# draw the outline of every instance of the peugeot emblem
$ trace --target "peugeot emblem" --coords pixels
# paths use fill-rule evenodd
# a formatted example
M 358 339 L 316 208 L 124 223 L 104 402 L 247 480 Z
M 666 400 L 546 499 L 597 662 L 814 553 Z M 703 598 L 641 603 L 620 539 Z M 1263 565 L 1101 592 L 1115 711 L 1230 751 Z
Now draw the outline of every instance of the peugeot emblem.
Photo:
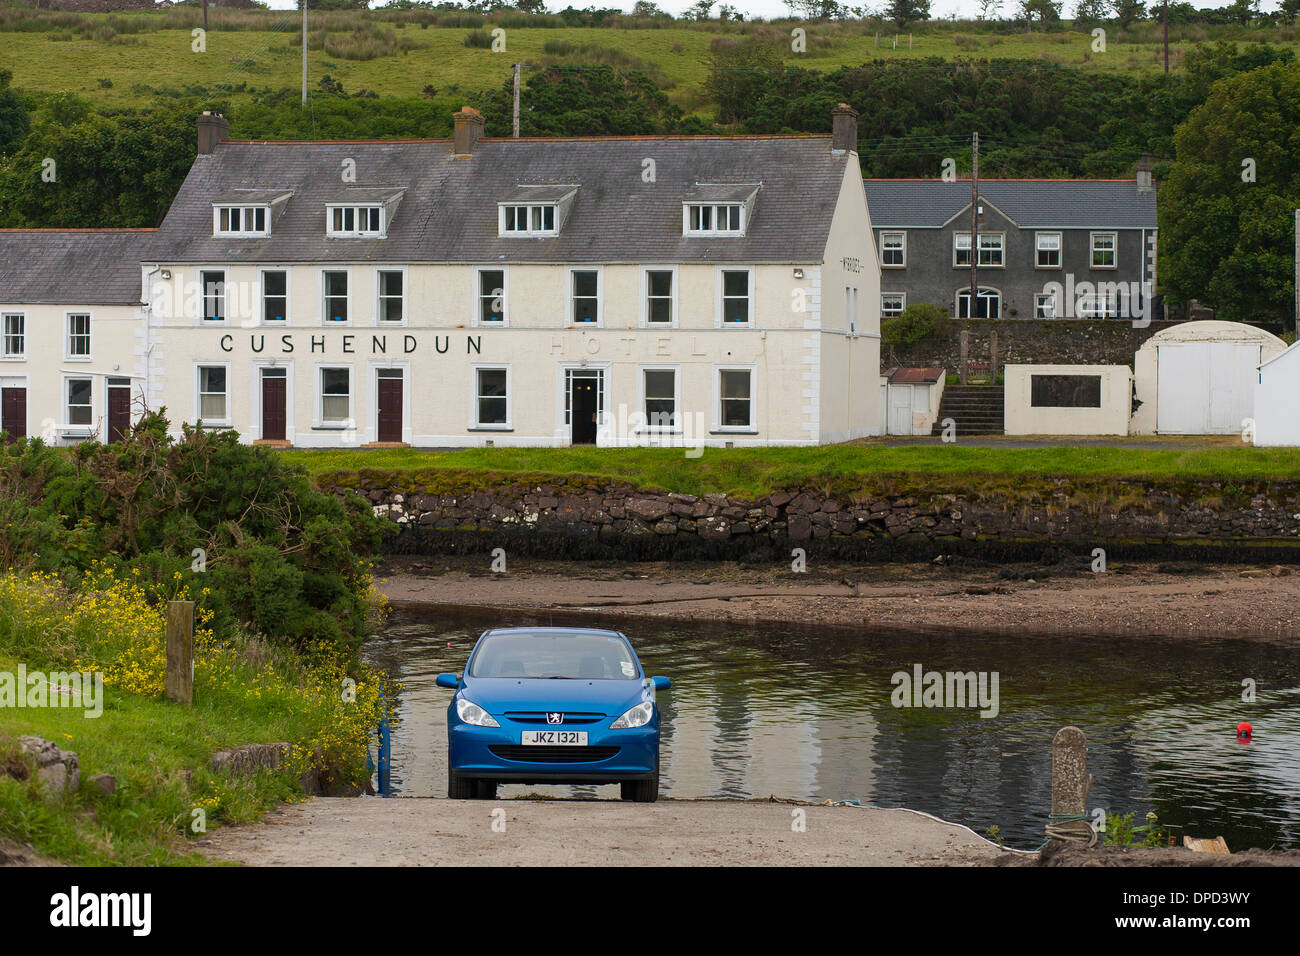
M 562 724 L 564 716 L 563 713 L 555 712 L 548 712 L 546 716 L 548 724 Z

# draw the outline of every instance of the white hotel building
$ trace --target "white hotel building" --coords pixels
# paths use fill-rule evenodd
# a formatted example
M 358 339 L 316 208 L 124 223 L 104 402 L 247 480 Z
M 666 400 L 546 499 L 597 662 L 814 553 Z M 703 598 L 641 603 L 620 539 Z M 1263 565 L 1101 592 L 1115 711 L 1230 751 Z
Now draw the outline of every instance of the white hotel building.
M 200 116 L 198 157 L 158 230 L 25 230 L 0 232 L 0 393 L 5 431 L 63 442 L 114 438 L 145 410 L 165 407 L 169 419 L 238 430 L 245 440 L 304 447 L 625 444 L 745 445 L 820 444 L 880 433 L 879 269 L 856 148 L 856 113 L 844 106 L 834 110 L 832 136 L 487 139 L 474 110 L 457 113 L 454 140 L 339 142 L 232 142 L 220 115 Z

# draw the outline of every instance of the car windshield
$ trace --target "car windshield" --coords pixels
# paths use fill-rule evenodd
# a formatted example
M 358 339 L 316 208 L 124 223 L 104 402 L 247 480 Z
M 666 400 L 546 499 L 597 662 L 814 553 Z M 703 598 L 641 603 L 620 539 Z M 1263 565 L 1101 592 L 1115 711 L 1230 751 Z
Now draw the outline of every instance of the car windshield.
M 615 635 L 593 634 L 514 632 L 485 636 L 474 656 L 470 673 L 474 677 L 509 678 L 632 679 L 637 677 L 636 663 L 625 641 Z

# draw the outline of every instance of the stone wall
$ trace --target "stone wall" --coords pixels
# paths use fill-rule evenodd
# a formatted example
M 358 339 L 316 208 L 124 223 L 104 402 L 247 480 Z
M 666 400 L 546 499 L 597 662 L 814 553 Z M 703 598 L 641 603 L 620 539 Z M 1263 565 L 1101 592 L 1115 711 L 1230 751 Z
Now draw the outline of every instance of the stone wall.
M 964 487 L 880 491 L 834 497 L 815 491 L 781 491 L 756 500 L 645 491 L 625 484 L 593 485 L 591 478 L 555 478 L 532 485 L 503 483 L 463 494 L 387 490 L 378 479 L 364 479 L 359 490 L 378 513 L 400 527 L 387 546 L 395 554 L 483 552 L 502 546 L 510 553 L 582 560 L 719 559 L 787 559 L 792 548 L 840 558 L 930 560 L 941 554 L 962 554 L 992 560 L 1037 560 L 1046 546 L 1086 553 L 1103 546 L 1111 557 L 1167 557 L 1294 561 L 1300 558 L 1300 481 L 1246 483 L 1225 487 L 1213 481 L 1152 483 L 1134 480 L 1020 479 L 999 489 Z

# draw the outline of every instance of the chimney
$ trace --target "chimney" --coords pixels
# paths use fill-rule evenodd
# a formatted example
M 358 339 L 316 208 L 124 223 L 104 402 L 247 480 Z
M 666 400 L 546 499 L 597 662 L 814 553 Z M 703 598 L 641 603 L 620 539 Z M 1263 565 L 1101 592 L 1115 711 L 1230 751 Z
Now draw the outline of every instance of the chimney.
M 484 121 L 478 110 L 466 106 L 454 115 L 454 156 L 467 156 L 471 154 L 473 146 L 483 135 Z
M 205 111 L 197 118 L 197 150 L 199 155 L 208 155 L 213 153 L 216 145 L 227 139 L 229 123 L 222 114 Z
M 832 150 L 857 151 L 857 124 L 858 112 L 845 103 L 840 103 L 831 111 L 833 128 L 832 143 Z
M 1138 192 L 1149 192 L 1153 190 L 1152 157 L 1148 154 L 1143 154 L 1138 161 L 1136 169 L 1136 184 Z

